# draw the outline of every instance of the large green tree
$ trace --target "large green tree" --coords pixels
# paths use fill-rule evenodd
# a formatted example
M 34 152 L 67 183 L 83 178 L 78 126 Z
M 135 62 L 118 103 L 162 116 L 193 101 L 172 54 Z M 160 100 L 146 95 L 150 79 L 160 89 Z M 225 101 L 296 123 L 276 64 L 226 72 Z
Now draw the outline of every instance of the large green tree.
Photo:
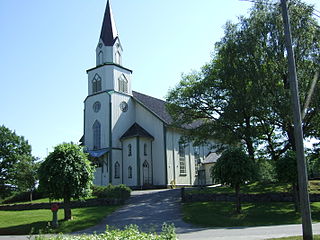
M 212 169 L 212 175 L 213 179 L 217 180 L 223 184 L 228 184 L 235 189 L 236 197 L 236 213 L 241 213 L 240 190 L 241 185 L 245 184 L 245 182 L 253 180 L 256 176 L 256 166 L 253 162 L 248 156 L 241 148 L 237 147 L 228 147 L 222 154 L 218 159 L 216 163 Z
M 65 220 L 71 220 L 71 210 L 70 206 L 71 198 L 77 199 L 86 197 L 90 194 L 90 190 L 92 183 L 94 169 L 87 157 L 87 154 L 83 152 L 83 149 L 79 146 L 72 143 L 64 143 L 55 147 L 53 152 L 50 153 L 41 165 L 39 169 L 39 180 L 40 188 L 46 191 L 51 199 L 64 199 L 64 215 Z
M 249 155 L 253 160 L 257 148 L 262 146 L 266 154 L 277 160 L 281 154 L 294 147 L 294 139 L 286 55 L 283 26 L 280 6 L 276 4 L 265 4 L 265 1 L 257 1 L 253 7 L 248 17 L 240 17 L 238 23 L 227 23 L 225 29 L 225 36 L 216 45 L 212 61 L 206 65 L 199 71 L 183 76 L 179 84 L 169 92 L 167 99 L 168 103 L 168 109 L 177 125 L 189 124 L 197 120 L 199 124 L 189 131 L 188 134 L 202 138 L 216 137 L 220 142 L 230 144 L 241 141 L 245 143 Z M 296 0 L 292 0 L 289 7 L 291 18 L 292 32 L 295 49 L 301 101 L 305 114 L 303 125 L 304 135 L 319 138 L 320 104 L 319 84 L 315 85 L 313 94 L 308 94 L 315 74 L 319 70 L 320 56 L 320 30 L 313 16 L 313 7 Z M 306 104 L 307 95 L 311 96 L 309 104 Z
M 276 163 L 276 170 L 278 177 L 279 182 L 287 183 L 291 184 L 292 188 L 292 192 L 294 197 L 295 207 L 295 211 L 298 212 L 299 208 L 299 198 L 298 179 L 297 162 L 295 154 L 295 152 L 291 151 L 287 151 L 284 156 L 280 157 Z
M 22 162 L 29 166 L 33 164 L 33 158 L 31 155 L 31 146 L 29 145 L 27 140 L 25 140 L 23 136 L 19 136 L 14 132 L 4 126 L 0 126 L 0 197 L 6 197 L 10 192 L 10 187 L 19 187 L 21 185 L 17 183 L 16 179 L 20 176 L 20 172 L 16 170 L 16 166 Z

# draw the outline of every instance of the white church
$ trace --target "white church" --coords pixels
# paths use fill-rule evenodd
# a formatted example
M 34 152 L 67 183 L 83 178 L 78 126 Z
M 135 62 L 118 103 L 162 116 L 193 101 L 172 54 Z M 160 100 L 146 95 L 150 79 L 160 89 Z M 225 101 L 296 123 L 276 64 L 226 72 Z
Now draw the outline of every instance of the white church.
M 172 120 L 166 109 L 164 101 L 132 90 L 131 83 L 131 70 L 122 65 L 123 49 L 118 34 L 109 1 L 107 3 L 99 41 L 96 50 L 96 66 L 88 70 L 88 95 L 84 101 L 84 134 L 82 142 L 91 159 L 96 166 L 94 185 L 123 184 L 136 188 L 167 187 L 174 185 L 179 186 L 186 186 L 202 184 L 208 184 L 205 178 L 210 179 L 204 168 L 205 163 L 216 161 L 216 155 L 210 152 L 210 145 L 194 146 L 190 143 L 184 143 L 180 140 L 184 129 L 178 129 L 172 125 Z

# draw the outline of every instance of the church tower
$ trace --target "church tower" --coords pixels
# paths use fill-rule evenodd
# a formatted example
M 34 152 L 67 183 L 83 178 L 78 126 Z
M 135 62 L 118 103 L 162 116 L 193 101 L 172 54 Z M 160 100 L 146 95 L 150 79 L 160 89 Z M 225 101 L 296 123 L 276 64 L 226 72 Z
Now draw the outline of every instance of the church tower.
M 119 184 L 122 180 L 118 173 L 122 164 L 121 145 L 119 139 L 122 133 L 120 129 L 127 128 L 132 124 L 134 117 L 130 105 L 132 105 L 131 70 L 122 66 L 122 59 L 123 49 L 118 34 L 109 0 L 108 0 L 106 6 L 105 12 L 98 44 L 96 50 L 96 67 L 87 70 L 88 78 L 88 95 L 84 102 L 84 144 L 93 161 L 96 163 L 95 184 L 100 185 L 107 185 L 108 183 Z

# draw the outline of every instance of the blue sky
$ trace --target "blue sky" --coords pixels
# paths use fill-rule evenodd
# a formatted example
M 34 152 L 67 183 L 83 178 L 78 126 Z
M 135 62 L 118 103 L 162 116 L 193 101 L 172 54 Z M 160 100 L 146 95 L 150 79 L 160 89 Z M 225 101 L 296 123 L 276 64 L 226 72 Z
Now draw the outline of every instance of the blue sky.
M 95 66 L 95 50 L 99 36 L 105 8 L 106 0 L 89 1 L 85 0 L 57 0 L 53 1 L 33 0 L 26 1 L 16 0 L 0 0 L 0 70 L 1 74 L 0 115 L 0 123 L 24 136 L 32 146 L 34 156 L 42 158 L 58 144 L 64 142 L 78 142 L 83 133 L 83 102 L 87 94 L 87 79 L 86 70 Z M 210 55 L 214 48 L 214 43 L 223 36 L 223 27 L 227 20 L 236 21 L 238 16 L 246 14 L 253 3 L 237 0 L 198 0 L 112 0 L 111 5 L 122 45 L 124 49 L 123 58 L 123 66 L 133 70 L 132 86 L 134 90 L 159 98 L 164 98 L 169 90 L 179 82 L 181 74 L 196 70 L 210 60 Z M 316 9 L 320 10 L 319 0 L 308 0 L 307 3 L 316 4 Z

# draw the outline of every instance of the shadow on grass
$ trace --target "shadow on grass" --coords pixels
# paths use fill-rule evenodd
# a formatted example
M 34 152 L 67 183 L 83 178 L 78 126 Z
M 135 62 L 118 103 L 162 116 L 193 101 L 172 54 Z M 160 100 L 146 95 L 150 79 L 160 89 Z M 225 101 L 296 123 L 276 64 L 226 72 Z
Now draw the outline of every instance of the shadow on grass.
M 37 233 L 42 232 L 46 229 L 48 225 L 48 221 L 38 221 L 40 222 L 35 222 L 28 224 L 19 225 L 0 229 L 0 235 L 24 235 L 33 233 Z
M 199 202 L 195 203 L 189 203 L 183 204 L 184 221 L 203 227 L 241 227 L 262 226 L 288 224 L 296 224 L 301 222 L 299 213 L 294 212 L 294 208 L 292 203 L 242 203 L 242 210 L 241 214 L 235 213 L 235 205 L 231 202 Z M 316 214 L 319 214 L 318 210 Z

